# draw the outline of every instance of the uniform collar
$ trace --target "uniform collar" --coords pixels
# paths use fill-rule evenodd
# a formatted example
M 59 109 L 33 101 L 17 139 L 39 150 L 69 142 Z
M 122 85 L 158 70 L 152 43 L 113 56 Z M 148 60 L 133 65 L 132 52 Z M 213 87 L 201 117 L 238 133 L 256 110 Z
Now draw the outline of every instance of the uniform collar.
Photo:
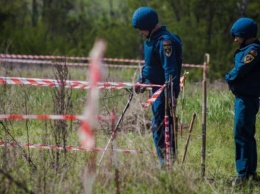
M 255 45 L 256 44 L 260 45 L 260 42 L 257 38 L 255 41 L 238 49 L 238 50 L 242 50 L 240 51 L 245 50 L 249 47 L 252 46 L 253 43 Z
M 161 37 L 161 33 L 164 31 L 168 31 L 167 30 L 166 26 L 162 26 L 156 30 L 151 36 L 151 38 L 150 36 L 148 40 L 157 39 L 160 35 Z

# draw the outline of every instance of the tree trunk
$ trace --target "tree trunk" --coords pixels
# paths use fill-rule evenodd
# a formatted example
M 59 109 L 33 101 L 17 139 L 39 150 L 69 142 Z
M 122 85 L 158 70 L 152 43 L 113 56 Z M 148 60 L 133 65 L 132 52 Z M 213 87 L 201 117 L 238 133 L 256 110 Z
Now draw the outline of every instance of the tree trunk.
M 32 26 L 35 27 L 37 26 L 38 20 L 38 9 L 37 0 L 32 0 Z

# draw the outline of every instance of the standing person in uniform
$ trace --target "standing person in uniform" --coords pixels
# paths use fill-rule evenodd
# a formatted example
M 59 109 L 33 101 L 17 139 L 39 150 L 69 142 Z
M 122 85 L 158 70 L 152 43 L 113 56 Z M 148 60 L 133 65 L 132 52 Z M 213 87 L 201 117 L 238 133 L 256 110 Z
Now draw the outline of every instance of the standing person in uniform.
M 257 39 L 257 25 L 255 21 L 249 18 L 244 17 L 237 20 L 233 25 L 230 32 L 232 36 L 239 47 L 236 51 L 234 57 L 234 68 L 225 75 L 225 79 L 235 97 L 234 112 L 235 110 L 234 129 L 235 153 L 235 160 L 237 175 L 233 182 L 235 184 L 244 182 L 249 179 L 259 179 L 256 175 L 257 163 L 257 149 L 255 137 L 255 132 L 256 116 L 259 109 L 260 83 L 260 43 Z
M 138 80 L 139 83 L 159 84 L 162 85 L 169 80 L 170 75 L 172 76 L 174 85 L 174 93 L 176 100 L 180 90 L 180 77 L 182 62 L 182 43 L 180 38 L 176 35 L 168 31 L 165 26 L 159 25 L 159 21 L 157 12 L 153 9 L 149 7 L 139 7 L 134 13 L 132 17 L 132 23 L 133 27 L 139 30 L 140 34 L 146 37 L 144 44 L 144 54 L 145 64 L 142 69 L 141 75 Z M 161 164 L 165 163 L 164 157 L 165 153 L 164 122 L 165 106 L 165 102 L 164 91 L 161 94 L 152 105 L 152 111 L 153 115 L 152 122 L 152 126 L 153 138 L 157 153 Z M 144 92 L 143 88 L 137 87 L 135 89 L 136 93 Z M 152 93 L 155 93 L 159 88 L 152 87 Z M 170 118 L 170 124 L 172 124 L 172 118 Z M 172 143 L 172 147 L 174 147 L 174 143 Z

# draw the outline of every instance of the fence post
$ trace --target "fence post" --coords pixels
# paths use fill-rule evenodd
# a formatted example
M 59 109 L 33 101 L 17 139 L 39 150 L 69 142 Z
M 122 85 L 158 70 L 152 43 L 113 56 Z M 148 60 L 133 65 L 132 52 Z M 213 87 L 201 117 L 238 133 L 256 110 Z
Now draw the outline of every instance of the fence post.
M 201 162 L 201 178 L 203 179 L 205 176 L 205 167 L 206 149 L 206 120 L 207 102 L 207 96 L 206 79 L 206 73 L 207 67 L 209 63 L 210 56 L 207 52 L 204 56 L 203 73 L 202 90 L 202 145 Z

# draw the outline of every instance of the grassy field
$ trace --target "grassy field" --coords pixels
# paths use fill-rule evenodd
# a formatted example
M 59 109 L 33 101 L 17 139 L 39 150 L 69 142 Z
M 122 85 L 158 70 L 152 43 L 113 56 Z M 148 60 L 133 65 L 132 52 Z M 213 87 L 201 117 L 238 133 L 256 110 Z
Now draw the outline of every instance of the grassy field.
M 177 112 L 179 119 L 183 118 L 184 130 L 178 137 L 178 162 L 174 163 L 171 170 L 167 171 L 160 168 L 154 150 L 152 135 L 150 130 L 151 122 L 151 114 L 150 109 L 143 109 L 140 104 L 148 98 L 148 93 L 135 95 L 126 113 L 118 131 L 116 139 L 113 145 L 121 149 L 143 151 L 143 154 L 113 153 L 107 151 L 101 161 L 102 152 L 94 152 L 46 149 L 31 149 L 18 147 L 1 146 L 0 151 L 0 193 L 85 193 L 90 190 L 91 177 L 94 181 L 91 193 L 121 193 L 128 194 L 136 193 L 140 194 L 179 193 L 260 193 L 260 184 L 251 182 L 240 188 L 232 187 L 228 182 L 230 177 L 235 176 L 233 132 L 233 96 L 228 90 L 226 84 L 219 82 L 207 84 L 207 117 L 206 164 L 205 178 L 201 180 L 201 171 L 202 91 L 200 82 L 194 83 L 190 81 L 188 77 L 183 100 L 181 92 L 178 101 L 178 108 Z M 68 89 L 19 85 L 0 85 L 0 114 L 82 114 L 85 103 L 87 91 L 79 89 Z M 2 120 L 0 127 L 0 140 L 4 142 L 15 142 L 64 146 L 79 146 L 79 140 L 77 132 L 79 125 L 79 121 L 41 120 Z M 53 79 L 63 77 L 72 80 L 86 80 L 86 68 L 37 67 L 29 66 L 21 68 L 0 65 L 1 77 L 17 77 L 48 78 Z M 109 116 L 114 109 L 118 118 L 125 107 L 130 94 L 124 90 L 101 90 L 99 114 Z M 96 133 L 96 147 L 103 148 L 107 145 L 111 135 L 111 121 L 102 121 L 97 123 Z M 128 69 L 109 69 L 108 80 L 130 82 L 136 79 L 137 71 Z M 185 162 L 181 164 L 189 127 L 193 113 L 197 113 L 190 140 Z M 260 130 L 257 130 L 256 138 L 259 143 Z M 257 129 L 260 129 L 260 119 L 257 119 Z M 184 109 L 180 106 L 184 99 Z

